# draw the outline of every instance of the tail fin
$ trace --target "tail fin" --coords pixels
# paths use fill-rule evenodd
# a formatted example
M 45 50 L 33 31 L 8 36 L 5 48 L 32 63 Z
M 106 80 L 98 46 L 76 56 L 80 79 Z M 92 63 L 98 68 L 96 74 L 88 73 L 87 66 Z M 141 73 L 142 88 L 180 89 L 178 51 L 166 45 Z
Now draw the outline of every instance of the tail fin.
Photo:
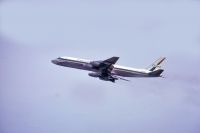
M 161 63 L 167 58 L 163 57 L 161 57 L 153 63 L 148 69 L 150 71 L 158 70 L 161 66 Z

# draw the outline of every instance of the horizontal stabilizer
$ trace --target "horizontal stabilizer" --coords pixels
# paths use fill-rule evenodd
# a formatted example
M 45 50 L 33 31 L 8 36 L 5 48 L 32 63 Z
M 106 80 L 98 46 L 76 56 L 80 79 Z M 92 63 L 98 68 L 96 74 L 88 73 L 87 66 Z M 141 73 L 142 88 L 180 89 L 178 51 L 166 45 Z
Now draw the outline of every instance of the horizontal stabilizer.
M 148 74 L 153 77 L 157 77 L 161 75 L 161 73 L 165 70 L 161 69 L 160 69 L 153 71 Z

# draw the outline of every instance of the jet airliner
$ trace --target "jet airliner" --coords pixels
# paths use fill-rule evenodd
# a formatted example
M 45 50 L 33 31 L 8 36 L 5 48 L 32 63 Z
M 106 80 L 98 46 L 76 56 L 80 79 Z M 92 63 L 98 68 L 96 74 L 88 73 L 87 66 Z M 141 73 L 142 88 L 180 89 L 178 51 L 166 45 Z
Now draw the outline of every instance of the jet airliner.
M 129 67 L 119 66 L 121 65 L 116 65 L 116 63 L 118 60 L 120 58 L 115 56 L 105 60 L 92 61 L 90 60 L 76 58 L 72 57 L 60 57 L 56 59 L 52 60 L 52 63 L 62 66 L 67 67 L 91 71 L 88 75 L 92 77 L 95 77 L 105 81 L 109 81 L 114 82 L 117 80 L 122 79 L 120 80 L 130 81 L 122 77 L 162 77 L 161 73 L 165 70 L 161 68 L 161 63 L 166 59 L 165 57 L 161 57 L 157 60 L 149 67 L 146 69 L 138 69 Z

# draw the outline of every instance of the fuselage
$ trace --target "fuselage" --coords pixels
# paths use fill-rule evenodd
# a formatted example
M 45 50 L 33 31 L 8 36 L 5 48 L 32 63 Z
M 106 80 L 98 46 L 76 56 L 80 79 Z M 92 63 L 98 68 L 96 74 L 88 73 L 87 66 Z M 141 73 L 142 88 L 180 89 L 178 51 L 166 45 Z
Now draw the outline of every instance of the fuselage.
M 79 69 L 86 70 L 94 72 L 98 72 L 99 70 L 97 69 L 92 65 L 91 64 L 92 61 L 84 59 L 75 58 L 71 57 L 60 57 L 54 60 L 52 60 L 53 63 L 57 65 L 73 68 Z M 145 69 L 139 69 L 128 67 L 126 67 L 118 65 L 113 65 L 113 70 L 112 68 L 111 74 L 114 75 L 126 77 L 149 77 L 149 75 L 150 71 Z

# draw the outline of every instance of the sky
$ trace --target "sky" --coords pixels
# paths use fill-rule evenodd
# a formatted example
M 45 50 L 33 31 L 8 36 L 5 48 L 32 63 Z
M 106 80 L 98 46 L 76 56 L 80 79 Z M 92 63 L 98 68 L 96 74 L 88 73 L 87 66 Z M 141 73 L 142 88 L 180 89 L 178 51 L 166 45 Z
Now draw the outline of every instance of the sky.
M 148 0 L 136 1 L 123 0 L 93 1 L 88 0 L 78 1 L 68 1 L 60 0 L 56 1 L 38 0 L 34 1 L 14 0 L 2 0 L 0 3 L 0 58 L 1 62 L 0 67 L 0 133 L 67 133 L 131 133 L 135 132 L 140 133 L 200 133 L 200 77 L 199 73 L 200 59 L 200 4 L 198 0 Z M 130 78 L 131 82 L 118 81 L 114 84 L 110 82 L 102 81 L 88 76 L 88 72 L 54 65 L 50 61 L 60 56 L 67 56 L 76 57 L 93 60 L 102 60 L 114 56 L 119 56 L 120 58 L 117 64 L 120 65 L 138 68 L 146 68 L 154 61 L 161 56 L 165 56 L 167 59 L 163 66 L 165 78 Z

